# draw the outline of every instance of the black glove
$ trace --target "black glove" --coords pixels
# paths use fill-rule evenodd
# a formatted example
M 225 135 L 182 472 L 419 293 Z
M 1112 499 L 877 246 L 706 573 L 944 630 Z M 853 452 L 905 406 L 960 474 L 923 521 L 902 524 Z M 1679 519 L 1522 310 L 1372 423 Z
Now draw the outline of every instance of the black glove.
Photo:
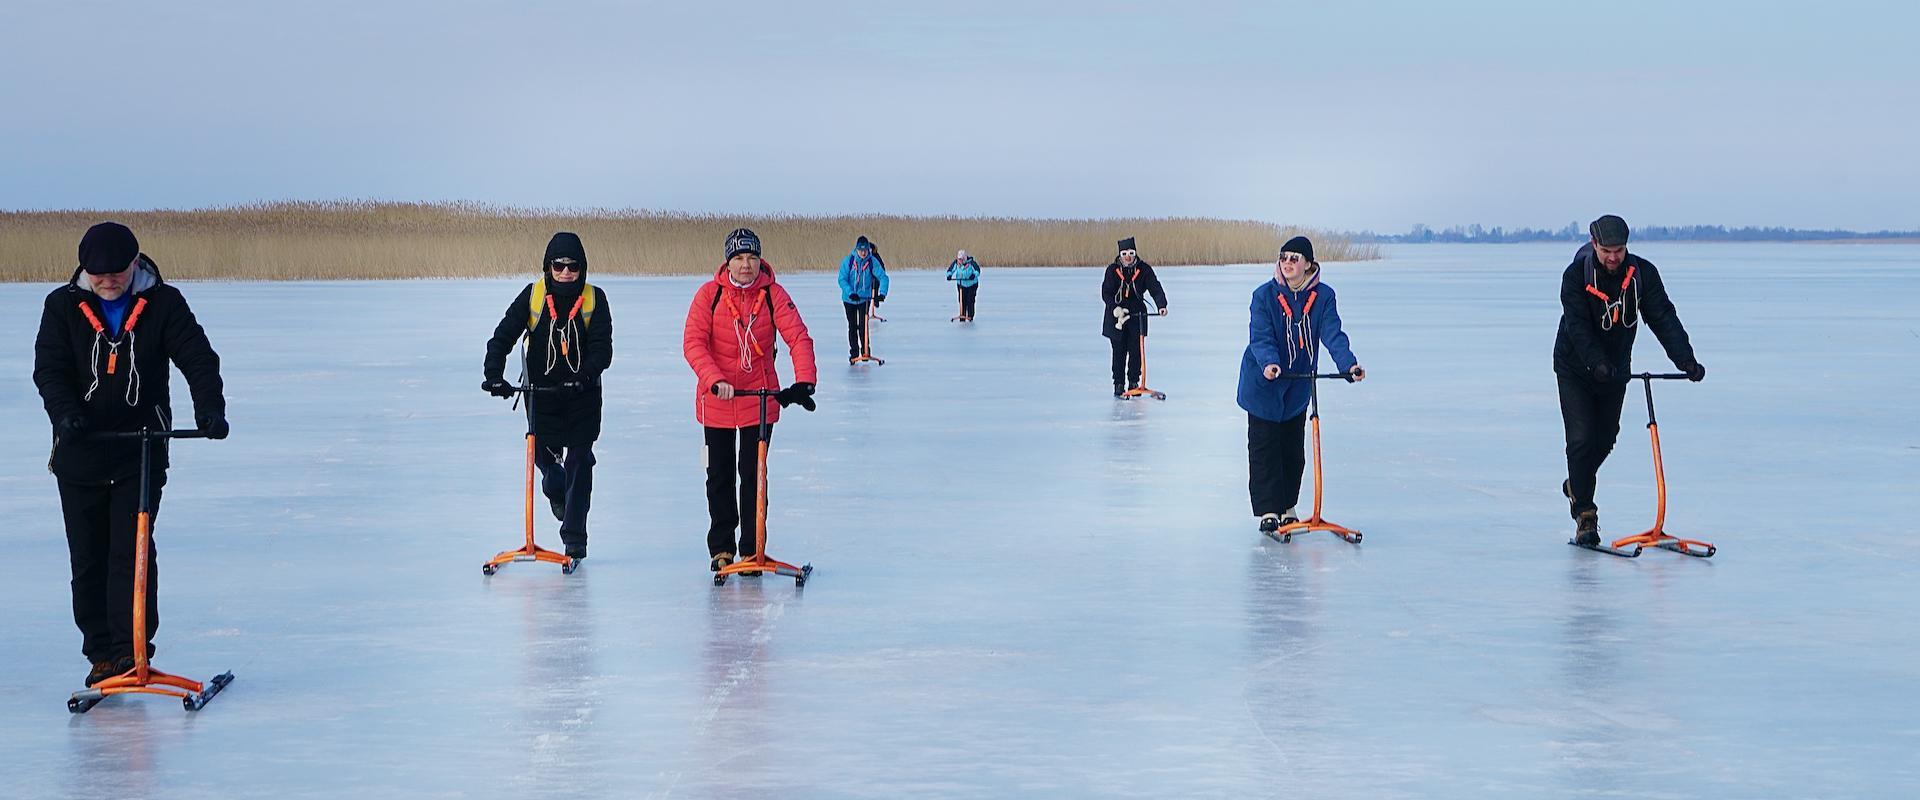
M 863 303 L 864 301 L 858 294 L 849 295 L 848 303 L 857 305 Z
M 1706 372 L 1706 368 L 1695 360 L 1683 366 L 1682 369 L 1686 374 L 1689 380 L 1693 382 L 1699 382 L 1704 379 Z
M 510 398 L 514 396 L 516 390 L 513 386 L 502 379 L 494 378 L 483 382 L 480 388 L 494 396 L 502 398 Z
M 569 396 L 577 396 L 585 394 L 588 390 L 591 384 L 580 380 L 563 382 L 557 386 L 560 393 Z
M 208 439 L 221 440 L 227 438 L 230 432 L 230 426 L 227 420 L 222 416 L 200 415 L 196 418 L 196 426 L 207 435 Z
M 777 393 L 775 399 L 783 408 L 796 403 L 809 412 L 815 411 L 818 405 L 812 398 L 815 391 L 815 385 L 811 383 L 799 382 Z
M 83 436 L 90 427 L 90 422 L 84 413 L 78 412 L 73 412 L 62 417 L 58 422 L 57 431 L 61 440 L 74 440 Z
M 1612 371 L 1609 365 L 1603 363 L 1591 367 L 1590 371 L 1595 381 L 1602 383 L 1607 383 L 1612 381 Z
M 875 295 L 875 303 L 883 303 L 886 299 L 886 295 L 884 293 Z

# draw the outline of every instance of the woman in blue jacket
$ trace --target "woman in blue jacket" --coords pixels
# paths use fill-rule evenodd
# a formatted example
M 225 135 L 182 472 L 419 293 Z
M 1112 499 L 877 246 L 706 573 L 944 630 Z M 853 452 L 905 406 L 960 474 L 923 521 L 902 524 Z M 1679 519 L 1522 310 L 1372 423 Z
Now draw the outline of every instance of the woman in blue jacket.
M 947 270 L 946 279 L 955 282 L 958 288 L 959 306 L 959 314 L 949 321 L 971 322 L 974 318 L 975 303 L 982 267 L 964 250 L 959 250 L 956 257 Z
M 866 236 L 860 236 L 853 250 L 843 260 L 838 273 L 838 284 L 848 323 L 849 355 L 850 364 L 866 350 L 866 319 L 870 311 L 886 298 L 889 282 L 883 263 L 874 246 Z
M 1305 465 L 1304 432 L 1313 381 L 1280 377 L 1318 372 L 1318 351 L 1323 342 L 1339 370 L 1351 381 L 1364 380 L 1365 374 L 1350 349 L 1348 338 L 1341 328 L 1334 290 L 1320 281 L 1320 269 L 1308 238 L 1295 236 L 1283 245 L 1273 278 L 1253 292 L 1250 311 L 1250 340 L 1242 359 L 1237 394 L 1238 405 L 1248 412 L 1249 487 L 1252 509 L 1264 532 L 1298 520 L 1296 509 Z

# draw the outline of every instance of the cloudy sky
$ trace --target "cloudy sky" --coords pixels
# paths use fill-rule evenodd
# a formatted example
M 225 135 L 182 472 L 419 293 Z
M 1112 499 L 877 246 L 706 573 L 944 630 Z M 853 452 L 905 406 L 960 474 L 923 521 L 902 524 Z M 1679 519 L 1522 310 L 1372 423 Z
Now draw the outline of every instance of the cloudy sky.
M 1920 229 L 1920 50 L 1907 38 L 1920 24 L 1914 3 L 1504 2 L 1309 3 L 779 2 L 304 3 L 7 1 L 0 13 L 0 209 L 182 207 L 284 199 L 470 200 L 520 206 L 594 206 L 696 211 L 1054 216 L 1209 215 L 1393 232 L 1419 223 L 1557 226 L 1613 210 L 1638 223 Z

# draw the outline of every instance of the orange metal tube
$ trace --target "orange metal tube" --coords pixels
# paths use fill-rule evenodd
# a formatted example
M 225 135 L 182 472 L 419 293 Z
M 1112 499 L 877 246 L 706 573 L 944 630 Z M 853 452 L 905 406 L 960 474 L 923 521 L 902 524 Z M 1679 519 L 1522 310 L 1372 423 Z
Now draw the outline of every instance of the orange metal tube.
M 768 478 L 767 474 L 768 454 L 768 442 L 761 437 L 758 446 L 758 458 L 756 484 L 756 557 L 764 557 L 766 550 L 767 534 Z
M 1321 424 L 1317 413 L 1311 418 L 1312 428 L 1314 459 L 1314 487 L 1313 508 L 1310 520 L 1321 521 L 1324 480 L 1321 451 Z
M 133 673 L 143 684 L 148 678 L 150 670 L 148 662 L 147 591 L 149 576 L 149 559 L 151 514 L 142 508 L 136 515 L 136 529 L 133 608 L 132 613 L 132 625 L 136 642 L 134 649 L 135 666 Z
M 525 548 L 529 551 L 537 551 L 534 541 L 534 487 L 535 437 L 530 431 L 526 437 L 525 492 L 524 526 L 525 530 Z

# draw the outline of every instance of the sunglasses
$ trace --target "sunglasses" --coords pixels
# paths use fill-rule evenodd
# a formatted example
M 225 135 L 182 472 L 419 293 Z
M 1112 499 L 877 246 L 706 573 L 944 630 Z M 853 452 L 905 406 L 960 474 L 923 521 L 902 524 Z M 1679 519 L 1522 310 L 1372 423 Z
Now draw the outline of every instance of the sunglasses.
M 556 260 L 550 264 L 550 268 L 554 271 L 570 271 L 568 272 L 578 271 L 579 267 L 574 261 L 569 259 L 565 260 Z
M 1303 255 L 1296 253 L 1286 253 L 1279 257 L 1279 263 L 1305 263 L 1307 260 Z

